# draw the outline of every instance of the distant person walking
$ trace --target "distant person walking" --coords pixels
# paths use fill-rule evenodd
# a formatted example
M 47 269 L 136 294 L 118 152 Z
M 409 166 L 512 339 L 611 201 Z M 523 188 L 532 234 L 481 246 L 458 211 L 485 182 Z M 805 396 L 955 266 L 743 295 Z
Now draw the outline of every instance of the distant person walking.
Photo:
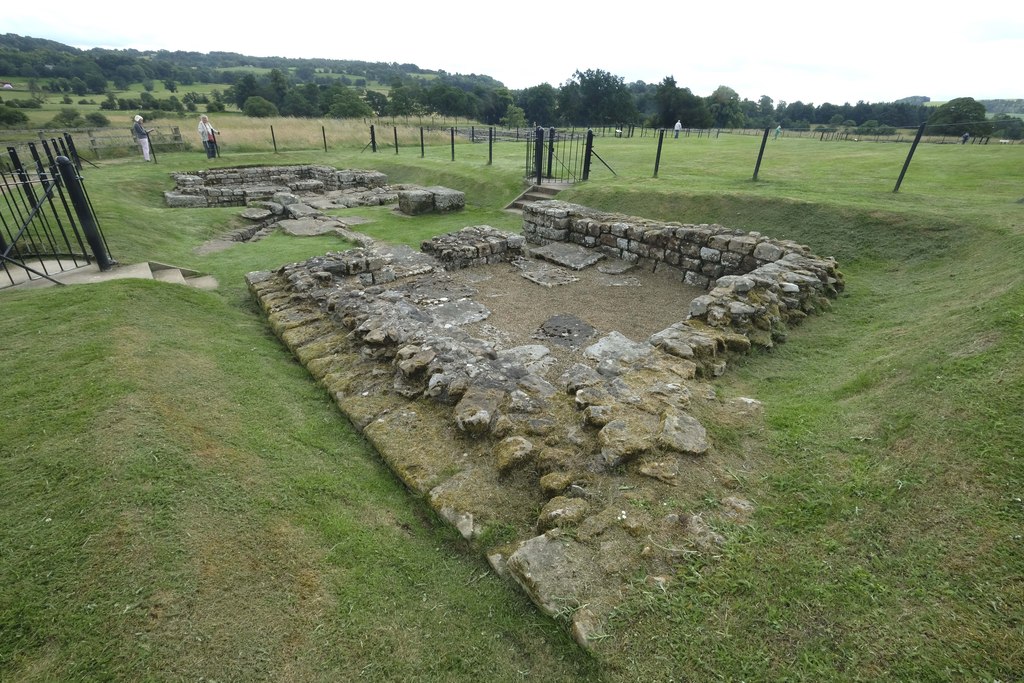
M 782 131 L 782 129 L 781 125 L 778 125 L 775 130 L 774 133 L 773 139 L 778 139 Z
M 970 136 L 968 132 L 964 132 L 962 136 L 961 137 L 961 144 L 966 144 L 968 141 Z
M 681 120 L 677 120 L 677 121 L 674 126 L 674 138 L 678 138 L 680 132 L 682 128 Z
M 209 121 L 207 115 L 201 115 L 198 127 L 198 132 L 207 155 L 207 158 L 215 158 L 218 154 L 218 147 L 216 137 L 220 133 L 212 125 Z
M 150 130 L 145 129 L 143 125 L 144 120 L 141 115 L 135 115 L 132 130 L 133 135 L 141 148 L 143 157 L 146 162 L 150 161 L 150 145 L 149 134 Z

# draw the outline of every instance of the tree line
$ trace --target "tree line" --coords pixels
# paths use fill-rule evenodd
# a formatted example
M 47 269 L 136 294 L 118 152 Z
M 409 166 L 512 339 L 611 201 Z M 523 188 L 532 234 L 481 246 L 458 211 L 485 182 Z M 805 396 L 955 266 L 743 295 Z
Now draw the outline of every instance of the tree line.
M 928 105 L 928 97 L 914 96 L 893 102 L 852 104 L 777 102 L 765 94 L 755 101 L 740 97 L 733 88 L 723 85 L 707 96 L 697 95 L 668 75 L 659 83 L 631 82 L 601 69 L 577 71 L 557 88 L 547 83 L 513 91 L 489 76 L 423 70 L 413 64 L 379 63 L 344 60 L 251 57 L 227 52 L 210 53 L 93 49 L 84 51 L 52 41 L 7 34 L 0 37 L 0 75 L 27 77 L 51 92 L 104 95 L 103 109 L 131 109 L 138 105 L 156 110 L 193 111 L 202 104 L 214 113 L 230 103 L 250 116 L 336 117 L 401 117 L 441 115 L 512 127 L 535 126 L 637 125 L 670 128 L 678 121 L 686 128 L 763 128 L 781 125 L 786 129 L 841 128 L 881 134 L 930 122 L 939 108 Z M 994 134 L 1019 140 L 1024 101 L 1002 101 L 997 118 L 986 127 L 984 104 L 979 118 L 968 122 L 962 116 L 978 114 L 972 107 L 954 106 L 958 119 L 942 124 L 963 127 L 969 123 L 972 136 Z M 210 98 L 189 91 L 183 98 L 143 102 L 114 96 L 108 84 L 121 91 L 140 81 L 149 90 L 157 79 L 172 93 L 200 82 L 227 86 Z

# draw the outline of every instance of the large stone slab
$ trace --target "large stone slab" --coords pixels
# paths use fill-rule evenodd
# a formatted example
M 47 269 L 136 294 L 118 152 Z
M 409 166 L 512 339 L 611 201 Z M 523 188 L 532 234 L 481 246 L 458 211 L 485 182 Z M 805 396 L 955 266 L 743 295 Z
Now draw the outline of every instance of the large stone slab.
M 575 244 L 558 242 L 553 242 L 543 246 L 530 249 L 531 255 L 574 270 L 581 270 L 596 263 L 605 257 L 601 253 Z

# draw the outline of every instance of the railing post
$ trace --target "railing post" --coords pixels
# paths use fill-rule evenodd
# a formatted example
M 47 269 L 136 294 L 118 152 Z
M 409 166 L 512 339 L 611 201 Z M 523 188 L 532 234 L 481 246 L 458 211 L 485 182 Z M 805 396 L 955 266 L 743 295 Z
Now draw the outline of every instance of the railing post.
M 421 125 L 419 130 L 420 134 L 421 154 L 421 158 L 425 157 L 424 134 L 424 130 Z
M 375 127 L 372 123 L 370 126 L 370 137 L 371 151 L 376 154 L 377 149 L 375 133 Z
M 552 172 L 553 164 L 554 148 L 556 132 L 554 127 L 550 127 L 548 131 L 548 151 L 547 172 L 546 176 L 549 180 L 553 178 Z
M 18 176 L 24 193 L 29 199 L 34 206 L 38 202 L 29 177 L 22 164 L 15 148 L 8 146 L 7 151 L 15 171 Z
M 489 130 L 488 165 L 492 165 L 493 161 L 493 151 L 494 133 L 494 129 L 492 125 Z
M 659 170 L 665 130 L 663 128 L 659 130 L 658 143 L 657 148 L 655 165 L 653 177 L 657 178 Z
M 764 130 L 763 136 L 753 175 L 753 181 L 757 181 L 758 179 L 759 168 L 762 160 L 763 154 L 768 137 L 770 129 L 766 127 Z
M 78 219 L 98 265 L 101 271 L 108 271 L 112 265 L 110 258 L 107 254 L 96 222 L 73 164 L 69 158 L 64 156 L 58 156 L 56 161 L 63 181 L 73 205 Z
M 326 136 L 325 126 L 321 126 L 322 131 L 322 135 L 325 154 L 328 150 Z
M 906 172 L 909 166 L 914 153 L 919 142 L 923 135 L 926 124 L 922 123 L 919 128 L 910 149 L 893 191 L 893 193 L 898 192 Z
M 271 125 L 270 130 L 272 138 L 272 142 L 274 150 L 274 153 L 277 154 L 278 153 L 276 141 L 276 137 L 274 133 L 273 125 Z
M 534 149 L 534 167 L 536 178 L 536 184 L 541 186 L 543 174 L 543 151 L 544 129 L 538 125 L 535 132 Z
M 451 156 L 451 160 L 455 162 L 455 128 L 451 126 L 450 131 L 450 136 Z
M 397 128 L 397 126 L 394 126 L 393 130 L 394 134 L 394 141 L 395 145 L 396 155 L 398 155 L 399 151 Z
M 591 162 L 591 158 L 593 151 L 593 131 L 588 129 L 586 136 L 584 158 L 584 164 L 582 174 L 582 180 L 586 181 L 589 179 Z

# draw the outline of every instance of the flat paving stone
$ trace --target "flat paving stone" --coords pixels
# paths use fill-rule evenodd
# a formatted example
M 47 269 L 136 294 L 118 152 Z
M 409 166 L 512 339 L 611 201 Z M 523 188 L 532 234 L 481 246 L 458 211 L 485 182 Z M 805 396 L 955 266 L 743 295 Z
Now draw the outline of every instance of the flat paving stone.
M 530 253 L 535 257 L 576 270 L 581 270 L 594 264 L 603 259 L 604 255 L 594 250 L 570 243 L 554 242 L 543 246 L 531 249 Z

